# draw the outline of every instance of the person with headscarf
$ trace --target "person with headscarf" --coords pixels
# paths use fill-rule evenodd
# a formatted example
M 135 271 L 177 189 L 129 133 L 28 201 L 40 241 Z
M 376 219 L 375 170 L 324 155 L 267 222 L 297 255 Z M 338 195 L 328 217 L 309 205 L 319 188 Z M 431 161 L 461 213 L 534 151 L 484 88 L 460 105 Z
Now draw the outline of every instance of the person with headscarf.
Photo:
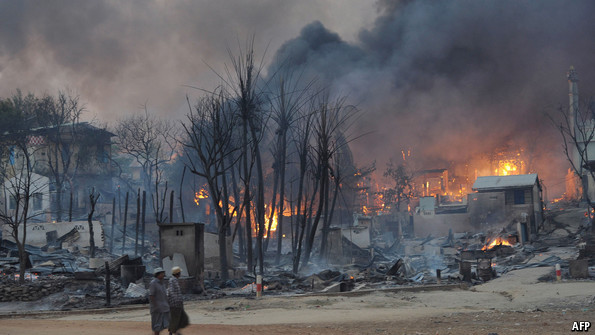
M 159 267 L 154 270 L 154 277 L 149 286 L 150 313 L 151 317 L 151 325 L 154 335 L 159 335 L 160 331 L 169 327 L 170 311 L 170 307 L 168 303 L 167 291 L 164 283 L 165 271 Z
M 178 279 L 181 275 L 181 268 L 177 266 L 172 268 L 172 276 L 169 282 L 167 291 L 168 301 L 170 309 L 169 335 L 173 334 L 180 335 L 179 330 L 189 325 L 189 319 L 184 309 L 183 302 L 183 298 Z

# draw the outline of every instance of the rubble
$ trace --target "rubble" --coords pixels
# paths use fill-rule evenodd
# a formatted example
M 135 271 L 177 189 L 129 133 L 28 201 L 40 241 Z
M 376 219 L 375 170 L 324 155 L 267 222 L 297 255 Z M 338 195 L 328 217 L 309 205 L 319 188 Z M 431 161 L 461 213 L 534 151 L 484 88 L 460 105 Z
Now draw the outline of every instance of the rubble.
M 63 290 L 65 284 L 63 280 L 50 278 L 46 278 L 26 281 L 25 285 L 21 285 L 13 279 L 6 276 L 3 276 L 0 280 L 1 285 L 0 292 L 0 302 L 23 301 L 36 301 L 51 294 L 59 292 Z
M 478 285 L 514 270 L 537 267 L 552 267 L 552 275 L 543 277 L 543 281 L 555 281 L 554 267 L 560 264 L 563 279 L 592 280 L 595 276 L 595 237 L 586 233 L 584 222 L 563 215 L 559 223 L 553 215 L 531 243 L 520 243 L 515 225 L 490 229 L 478 233 L 449 231 L 447 236 L 435 236 L 396 238 L 385 232 L 371 237 L 369 247 L 362 247 L 341 236 L 343 253 L 352 256 L 334 264 L 317 265 L 313 262 L 304 265 L 299 274 L 292 273 L 292 254 L 283 254 L 279 265 L 266 264 L 266 271 L 263 277 L 263 288 L 267 295 L 334 294 L 380 290 L 415 288 L 428 289 L 436 287 L 440 289 L 461 285 Z M 147 302 L 147 285 L 152 277 L 146 272 L 159 264 L 157 248 L 149 245 L 143 257 L 132 257 L 128 254 L 121 255 L 108 253 L 105 249 L 97 248 L 96 259 L 90 259 L 83 248 L 72 246 L 62 249 L 65 238 L 77 235 L 71 231 L 56 240 L 62 243 L 50 243 L 43 247 L 27 246 L 29 266 L 25 285 L 16 282 L 19 264 L 15 244 L 5 240 L 0 251 L 1 286 L 0 297 L 1 302 L 48 300 L 48 304 L 38 308 L 58 309 L 89 308 L 105 305 L 106 295 L 105 280 L 106 261 L 111 274 L 110 293 L 113 306 Z M 248 271 L 236 260 L 233 279 L 222 281 L 216 272 L 204 272 L 204 290 L 197 291 L 195 285 L 188 284 L 186 299 L 212 299 L 234 296 L 254 297 L 256 293 L 255 273 Z M 186 268 L 183 256 L 175 255 L 163 263 L 181 265 Z M 272 259 L 276 254 L 270 253 L 264 259 Z

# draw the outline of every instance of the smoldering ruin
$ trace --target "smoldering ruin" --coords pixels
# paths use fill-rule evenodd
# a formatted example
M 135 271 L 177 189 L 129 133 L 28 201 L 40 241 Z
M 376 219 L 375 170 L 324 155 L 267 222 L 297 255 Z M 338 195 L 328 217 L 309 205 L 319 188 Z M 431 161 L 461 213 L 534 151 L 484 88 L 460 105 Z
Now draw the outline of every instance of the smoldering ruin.
M 149 101 L 140 112 L 127 115 L 109 125 L 80 121 L 85 111 L 78 96 L 62 92 L 55 96 L 5 92 L 6 127 L 2 127 L 2 244 L 0 248 L 0 302 L 19 311 L 66 310 L 148 303 L 146 288 L 154 268 L 182 267 L 181 283 L 187 300 L 294 295 L 362 294 L 379 290 L 434 290 L 467 289 L 521 268 L 548 267 L 553 271 L 541 281 L 591 280 L 595 277 L 592 196 L 595 186 L 592 161 L 580 154 L 591 142 L 592 127 L 583 93 L 592 91 L 593 46 L 588 35 L 593 4 L 582 0 L 569 5 L 551 1 L 541 3 L 381 1 L 374 24 L 361 30 L 355 41 L 347 41 L 318 21 L 305 25 L 298 34 L 281 44 L 269 63 L 259 64 L 253 40 L 238 48 L 217 76 L 225 82 L 220 87 L 190 91 L 188 99 L 156 98 L 157 113 Z M 93 75 L 99 88 L 112 85 L 114 63 L 129 71 L 129 44 L 115 39 L 110 54 L 81 52 L 76 59 L 60 56 L 59 67 L 82 75 L 72 82 L 87 83 Z M 24 38 L 3 48 L 1 56 L 34 58 L 35 50 L 25 34 L 42 30 L 44 23 L 18 30 Z M 90 99 L 90 106 L 121 115 L 117 102 L 103 102 L 81 83 L 80 99 Z M 50 35 L 39 33 L 36 42 L 57 50 Z M 0 78 L 14 78 L 19 66 L 0 68 Z M 177 71 L 164 82 L 195 83 Z M 98 6 L 122 19 L 119 9 L 100 2 Z M 167 65 L 186 61 L 175 51 Z M 83 64 L 97 63 L 90 75 Z M 57 110 L 70 111 L 56 122 Z M 148 66 L 157 62 L 150 58 L 138 61 Z M 101 14 L 92 25 L 105 26 Z M 3 13 L 22 13 L 13 7 Z M 172 114 L 185 116 L 174 123 Z

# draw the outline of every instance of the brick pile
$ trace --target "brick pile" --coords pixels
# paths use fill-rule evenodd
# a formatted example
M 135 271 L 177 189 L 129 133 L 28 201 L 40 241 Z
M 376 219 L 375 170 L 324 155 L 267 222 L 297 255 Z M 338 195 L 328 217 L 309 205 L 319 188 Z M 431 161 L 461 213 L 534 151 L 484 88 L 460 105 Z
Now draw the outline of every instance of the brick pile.
M 21 301 L 34 301 L 54 293 L 62 291 L 64 287 L 64 281 L 48 280 L 27 281 L 21 284 L 17 281 L 8 279 L 3 279 L 0 284 L 0 302 Z

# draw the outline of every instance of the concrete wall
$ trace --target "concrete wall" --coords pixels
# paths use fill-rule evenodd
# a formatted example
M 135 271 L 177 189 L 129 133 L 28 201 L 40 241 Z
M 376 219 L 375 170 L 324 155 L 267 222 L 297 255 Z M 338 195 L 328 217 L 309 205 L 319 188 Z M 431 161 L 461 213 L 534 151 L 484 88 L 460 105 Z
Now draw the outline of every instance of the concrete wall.
M 452 229 L 453 233 L 467 232 L 475 230 L 474 228 L 470 223 L 469 217 L 467 213 L 458 213 L 454 214 L 442 214 L 431 216 L 414 215 L 414 233 L 416 237 L 424 237 L 430 234 L 435 237 L 448 235 L 449 229 Z
M 48 234 L 56 234 L 58 238 L 69 232 L 74 228 L 78 231 L 80 237 L 72 242 L 71 245 L 76 245 L 80 247 L 88 247 L 90 239 L 89 227 L 87 221 L 75 221 L 73 222 L 43 223 L 35 224 L 31 223 L 27 224 L 27 231 L 26 244 L 40 247 L 48 244 L 47 238 Z M 93 221 L 95 247 L 104 247 L 104 242 L 102 238 L 103 232 L 102 224 L 98 221 Z M 8 240 L 14 241 L 11 235 L 11 231 L 9 225 L 4 225 L 3 230 L 2 238 Z M 19 235 L 22 237 L 23 227 L 22 224 L 19 228 Z
M 329 261 L 335 264 L 342 265 L 351 262 L 345 257 L 343 249 L 342 236 L 345 236 L 341 233 L 346 229 L 336 228 L 331 228 L 329 231 L 327 247 L 327 253 Z
M 489 223 L 499 223 L 505 220 L 505 191 L 495 191 L 493 192 L 477 193 L 469 194 L 468 210 L 471 226 L 478 227 L 482 224 Z
M 371 243 L 371 238 L 370 227 L 369 222 L 362 224 L 361 220 L 359 225 L 355 227 L 345 228 L 341 229 L 341 232 L 344 237 L 359 247 L 365 249 L 369 248 Z
M 205 269 L 209 270 L 220 271 L 219 243 L 219 239 L 217 234 L 205 232 L 204 237 Z M 233 268 L 233 253 L 231 235 L 226 239 L 227 259 L 227 263 L 229 269 Z
M 160 259 L 167 257 L 173 258 L 174 253 L 179 253 L 184 255 L 189 275 L 194 277 L 198 280 L 202 280 L 202 275 L 204 271 L 204 262 L 205 256 L 204 249 L 204 224 L 194 223 L 171 223 L 166 224 L 159 224 L 160 234 Z

